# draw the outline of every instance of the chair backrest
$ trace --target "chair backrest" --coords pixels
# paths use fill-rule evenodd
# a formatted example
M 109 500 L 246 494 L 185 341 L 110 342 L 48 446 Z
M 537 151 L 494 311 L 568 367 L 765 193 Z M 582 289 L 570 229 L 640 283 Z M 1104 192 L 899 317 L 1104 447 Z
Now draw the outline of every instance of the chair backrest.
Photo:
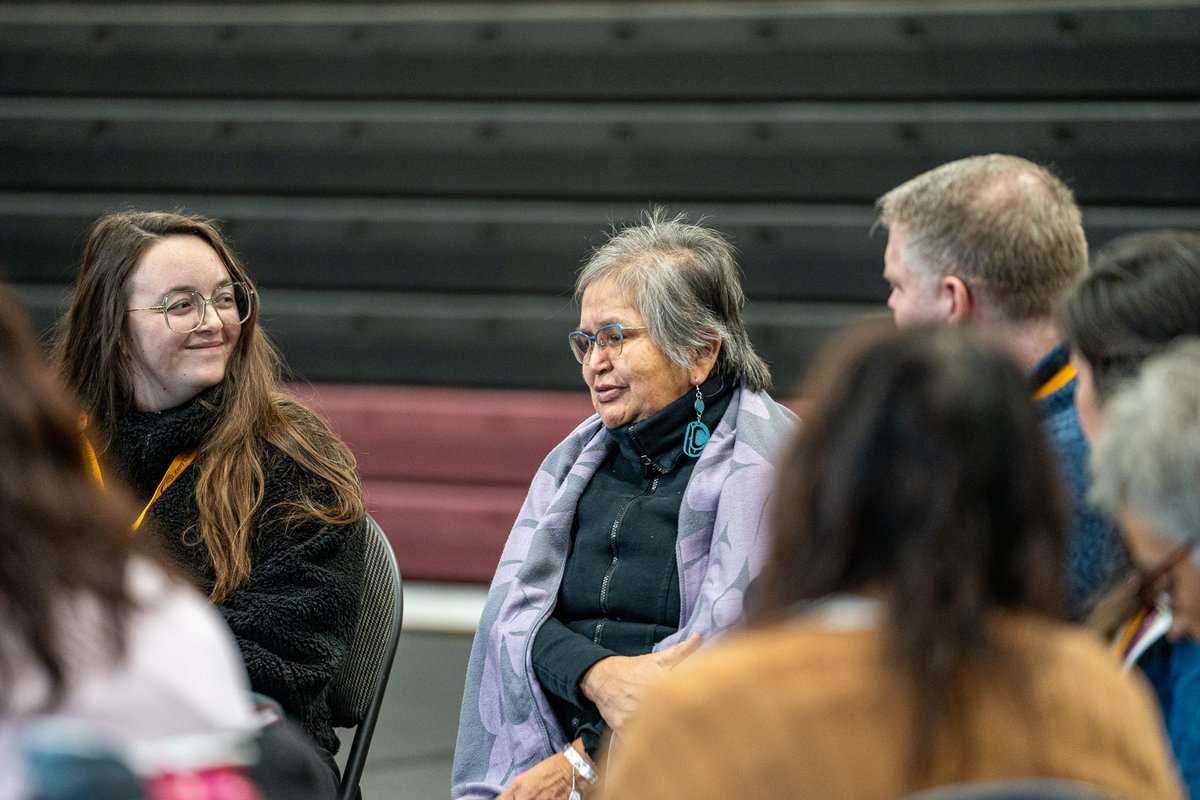
M 1063 779 L 1023 777 L 1004 779 L 974 780 L 937 787 L 905 796 L 902 800 L 1123 800 L 1116 795 L 1101 787 L 1086 783 Z
M 400 634 L 403 612 L 402 579 L 391 547 L 383 531 L 371 517 L 367 516 L 365 522 L 364 575 L 358 620 L 344 668 L 334 681 L 330 694 L 330 703 L 335 726 L 356 728 L 343 773 L 339 800 L 350 800 L 355 797 L 382 703 Z

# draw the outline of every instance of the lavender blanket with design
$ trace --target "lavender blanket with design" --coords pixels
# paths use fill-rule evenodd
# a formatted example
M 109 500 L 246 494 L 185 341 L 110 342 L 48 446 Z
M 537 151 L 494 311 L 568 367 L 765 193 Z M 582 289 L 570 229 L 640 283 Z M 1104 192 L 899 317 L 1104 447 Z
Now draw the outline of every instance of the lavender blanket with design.
M 560 750 L 567 742 L 530 665 L 533 635 L 553 610 L 569 547 L 573 518 L 581 493 L 614 443 L 595 415 L 580 425 L 546 457 L 535 477 L 502 554 L 475 637 L 466 677 L 452 777 L 454 798 L 494 798 L 513 777 Z M 796 416 L 762 392 L 754 392 L 741 385 L 697 463 L 682 500 L 676 549 L 680 575 L 681 623 L 678 632 L 662 640 L 654 649 L 662 650 L 698 631 L 706 640 L 728 628 L 740 617 L 745 589 L 761 569 L 768 549 L 765 510 L 774 480 L 773 456 L 795 428 Z

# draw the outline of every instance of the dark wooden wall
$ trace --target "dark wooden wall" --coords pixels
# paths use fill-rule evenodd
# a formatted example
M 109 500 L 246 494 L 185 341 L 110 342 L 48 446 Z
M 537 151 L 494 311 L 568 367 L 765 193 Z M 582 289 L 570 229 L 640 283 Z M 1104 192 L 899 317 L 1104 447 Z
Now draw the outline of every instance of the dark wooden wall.
M 949 159 L 998 150 L 1050 163 L 1076 190 L 1093 244 L 1129 230 L 1166 225 L 1200 228 L 1200 5 L 1188 2 L 957 3 L 856 3 L 212 4 L 0 4 L 0 273 L 16 285 L 42 327 L 58 312 L 90 219 L 118 207 L 181 208 L 217 217 L 262 287 L 266 322 L 298 374 L 309 381 L 576 389 L 579 378 L 564 341 L 577 318 L 569 296 L 574 270 L 605 229 L 656 203 L 698 217 L 731 235 L 742 252 L 753 339 L 788 386 L 829 331 L 859 314 L 883 308 L 882 235 L 870 236 L 873 198 L 912 175 Z

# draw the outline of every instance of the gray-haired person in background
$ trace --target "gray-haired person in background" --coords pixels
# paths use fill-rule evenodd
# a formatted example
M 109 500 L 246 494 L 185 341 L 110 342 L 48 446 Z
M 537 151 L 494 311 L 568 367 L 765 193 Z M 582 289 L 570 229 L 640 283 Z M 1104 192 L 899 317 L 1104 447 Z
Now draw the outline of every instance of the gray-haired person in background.
M 771 457 L 793 429 L 795 417 L 768 396 L 769 371 L 749 343 L 742 317 L 744 298 L 733 248 L 717 231 L 654 211 L 639 224 L 618 231 L 590 257 L 575 282 L 581 321 L 566 338 L 597 411 L 551 452 L 538 471 L 503 552 L 476 635 L 468 669 L 453 769 L 454 798 L 588 797 L 598 773 L 592 760 L 607 730 L 620 731 L 650 685 L 741 617 L 744 591 L 765 563 L 764 507 L 775 475 Z
M 1092 457 L 1094 481 L 1090 497 L 1097 505 L 1117 517 L 1139 572 L 1141 609 L 1126 624 L 1117 641 L 1127 665 L 1138 665 L 1156 690 L 1172 748 L 1192 797 L 1200 797 L 1200 551 L 1196 547 L 1200 531 L 1200 338 L 1188 337 L 1179 340 L 1164 353 L 1147 362 L 1139 377 L 1109 400 Z
M 1087 271 L 1087 248 L 1080 211 L 1069 188 L 1045 168 L 1019 157 L 994 154 L 956 160 L 917 176 L 879 198 L 880 223 L 888 229 L 884 276 L 892 290 L 887 303 L 900 327 L 929 322 L 971 326 L 1006 348 L 1029 377 L 1031 398 L 1037 403 L 1056 453 L 1071 503 L 1071 534 L 1067 552 L 1068 616 L 1079 620 L 1085 613 L 1087 600 L 1114 575 L 1127 570 L 1128 558 L 1114 526 L 1087 505 L 1087 446 L 1074 405 L 1075 375 L 1054 314 L 1062 295 Z

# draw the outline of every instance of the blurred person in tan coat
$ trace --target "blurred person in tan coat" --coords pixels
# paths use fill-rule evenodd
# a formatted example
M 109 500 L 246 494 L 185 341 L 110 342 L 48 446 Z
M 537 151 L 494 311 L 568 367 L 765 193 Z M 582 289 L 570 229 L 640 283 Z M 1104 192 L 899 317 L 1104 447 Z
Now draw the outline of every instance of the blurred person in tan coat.
M 604 791 L 606 797 L 751 798 L 887 798 L 946 783 L 1006 777 L 1042 777 L 1084 782 L 1126 798 L 1179 798 L 1182 794 L 1151 694 L 1139 676 L 1126 674 L 1090 633 L 1058 622 L 1063 596 L 1064 503 L 1037 412 L 1028 401 L 1028 383 L 1006 354 L 967 330 L 919 327 L 896 334 L 868 327 L 843 338 L 816 366 L 807 393 L 817 405 L 779 467 L 771 557 L 748 607 L 748 629 L 681 665 L 656 689 L 612 749 Z

